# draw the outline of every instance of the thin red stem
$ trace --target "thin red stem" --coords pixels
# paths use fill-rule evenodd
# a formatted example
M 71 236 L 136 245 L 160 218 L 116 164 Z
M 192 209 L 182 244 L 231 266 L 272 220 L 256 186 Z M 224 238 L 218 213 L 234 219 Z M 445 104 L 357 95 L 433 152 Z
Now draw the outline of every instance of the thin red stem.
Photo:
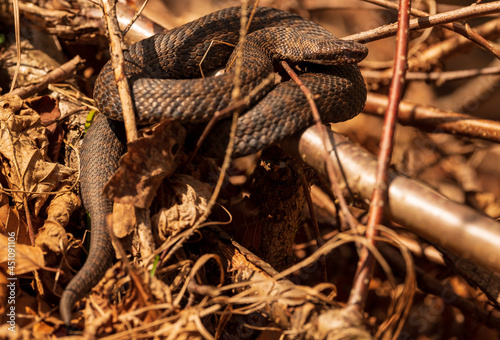
M 373 192 L 368 219 L 366 236 L 371 244 L 375 245 L 374 237 L 378 235 L 376 226 L 381 224 L 385 205 L 387 201 L 388 183 L 388 176 L 393 147 L 394 134 L 399 103 L 404 87 L 407 64 L 408 36 L 411 0 L 400 0 L 398 19 L 397 46 L 394 71 L 389 92 L 389 102 L 385 117 L 380 146 L 380 150 L 378 161 L 375 188 Z M 365 248 L 361 251 L 361 256 L 358 266 L 357 274 L 353 286 L 348 302 L 349 305 L 354 306 L 361 312 L 363 310 L 367 295 L 370 281 L 372 276 L 375 263 L 375 257 Z

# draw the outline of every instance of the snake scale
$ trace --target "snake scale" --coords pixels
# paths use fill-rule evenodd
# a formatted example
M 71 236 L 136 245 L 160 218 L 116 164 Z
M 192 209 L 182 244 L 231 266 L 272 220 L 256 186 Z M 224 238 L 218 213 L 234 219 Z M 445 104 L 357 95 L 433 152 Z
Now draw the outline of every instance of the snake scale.
M 172 118 L 188 124 L 206 122 L 215 112 L 229 106 L 233 87 L 234 67 L 233 59 L 240 53 L 243 59 L 240 78 L 242 96 L 247 95 L 273 71 L 273 62 L 283 59 L 293 62 L 306 62 L 300 66 L 306 73 L 301 74 L 301 80 L 316 96 L 315 100 L 324 122 L 334 122 L 349 119 L 359 113 L 367 99 L 364 81 L 356 64 L 366 56 L 368 49 L 357 43 L 338 39 L 317 24 L 294 14 L 270 8 L 259 7 L 252 18 L 245 44 L 232 47 L 239 42 L 240 8 L 234 7 L 215 12 L 162 34 L 156 35 L 130 46 L 125 53 L 126 73 L 130 83 L 138 124 L 150 124 L 166 118 Z M 72 306 L 100 280 L 112 262 L 114 254 L 106 226 L 106 216 L 112 212 L 112 203 L 102 195 L 103 186 L 116 170 L 119 159 L 125 150 L 123 125 L 121 121 L 121 107 L 111 65 L 109 61 L 101 71 L 96 81 L 94 98 L 100 111 L 104 114 L 97 115 L 83 142 L 81 152 L 81 192 L 84 204 L 90 214 L 92 223 L 91 244 L 88 257 L 83 267 L 66 287 L 60 302 L 60 312 L 66 325 L 70 324 Z M 253 153 L 300 131 L 313 124 L 307 100 L 297 85 L 290 80 L 276 86 L 272 83 L 253 94 L 251 102 L 239 118 L 233 156 L 240 156 Z M 221 122 L 212 135 L 223 138 L 212 138 L 208 152 L 218 157 L 223 152 L 227 138 L 222 132 L 227 122 Z M 222 76 L 201 78 L 200 63 L 206 72 L 219 68 L 227 62 L 226 71 Z

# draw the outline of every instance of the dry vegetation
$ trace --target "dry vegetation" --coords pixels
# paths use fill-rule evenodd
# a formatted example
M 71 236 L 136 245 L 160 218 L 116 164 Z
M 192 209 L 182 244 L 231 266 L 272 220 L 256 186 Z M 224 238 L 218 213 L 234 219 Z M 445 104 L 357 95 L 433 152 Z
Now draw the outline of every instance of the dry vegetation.
M 276 148 L 253 157 L 236 160 L 230 168 L 209 220 L 202 221 L 221 168 L 202 156 L 180 166 L 170 178 L 164 180 L 150 208 L 153 233 L 142 230 L 134 238 L 135 209 L 122 205 L 112 218 L 118 253 L 123 254 L 91 294 L 74 307 L 72 334 L 82 337 L 196 339 L 277 339 L 281 337 L 317 339 L 365 338 L 436 339 L 497 339 L 500 328 L 500 198 L 500 54 L 497 49 L 500 33 L 500 0 L 478 5 L 472 11 L 466 1 L 414 1 L 412 6 L 430 14 L 465 11 L 447 26 L 423 19 L 411 23 L 408 67 L 391 163 L 391 185 L 385 218 L 376 224 L 375 242 L 365 235 L 376 163 L 361 148 L 377 156 L 396 51 L 395 33 L 384 32 L 383 26 L 397 21 L 397 11 L 362 1 L 330 0 L 263 1 L 259 4 L 292 11 L 316 21 L 337 35 L 367 43 L 370 53 L 360 65 L 370 93 L 363 113 L 350 121 L 332 126 L 333 130 L 348 137 L 355 145 L 334 137 L 342 171 L 335 170 L 337 184 L 330 186 L 324 164 L 308 166 Z M 16 44 L 12 4 L 0 0 L 0 95 L 0 186 L 0 244 L 1 314 L 0 337 L 42 338 L 67 335 L 57 307 L 62 290 L 85 260 L 87 218 L 78 195 L 78 150 L 88 112 L 93 108 L 92 90 L 96 75 L 109 56 L 101 9 L 88 0 L 20 2 L 20 44 Z M 224 7 L 239 5 L 240 1 L 152 0 L 143 13 L 168 29 Z M 352 289 L 360 253 L 363 257 L 363 245 L 374 251 L 376 264 L 367 292 Z M 136 178 L 124 171 L 114 182 L 115 191 L 135 190 Z M 127 44 L 153 32 L 155 28 L 146 22 L 139 33 L 135 24 L 126 38 Z M 141 145 L 130 155 L 133 167 L 148 167 L 149 159 L 139 166 L 134 161 L 147 157 Z M 9 330 L 9 310 L 15 305 L 16 333 Z M 15 268 L 9 263 L 8 250 L 15 248 Z M 131 18 L 122 7 L 117 13 L 127 22 Z M 161 125 L 148 138 L 166 134 Z M 16 64 L 16 47 L 21 47 L 20 68 Z M 16 91 L 8 94 L 16 71 Z M 284 146 L 289 153 L 297 152 L 294 143 Z M 8 285 L 14 276 L 17 280 L 14 291 Z M 340 191 L 348 206 L 335 197 Z M 415 12 L 413 18 L 429 14 Z

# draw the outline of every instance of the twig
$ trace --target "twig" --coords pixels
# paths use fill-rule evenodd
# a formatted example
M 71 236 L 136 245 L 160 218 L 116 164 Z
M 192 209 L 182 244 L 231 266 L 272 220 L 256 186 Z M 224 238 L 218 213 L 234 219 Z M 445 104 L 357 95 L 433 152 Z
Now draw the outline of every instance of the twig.
M 155 34 L 160 34 L 165 32 L 165 28 L 143 16 L 139 16 L 138 11 L 137 13 L 128 5 L 124 2 L 117 2 L 116 7 L 117 14 L 120 27 L 131 25 L 129 30 L 124 30 L 123 35 L 124 40 L 127 45 L 130 45 L 139 41 L 147 38 Z
M 479 118 L 465 114 L 448 111 L 440 110 L 433 107 L 409 102 L 404 100 L 399 103 L 398 119 L 401 124 L 415 126 L 433 132 L 444 132 L 452 134 L 492 141 L 500 144 L 500 122 L 496 121 Z M 386 110 L 387 106 L 388 98 L 384 95 L 369 93 L 367 99 L 363 112 L 377 115 L 381 115 L 381 112 Z
M 249 103 L 251 99 L 255 97 L 263 88 L 267 87 L 270 83 L 274 83 L 275 78 L 274 73 L 271 73 L 247 95 L 243 98 L 232 102 L 225 108 L 215 113 L 214 115 L 207 124 L 198 140 L 194 150 L 193 151 L 190 156 L 188 163 L 190 163 L 196 154 L 199 150 L 213 128 L 218 121 L 223 118 L 227 117 L 230 113 L 240 109 Z
M 409 30 L 416 30 L 423 29 L 456 21 L 474 18 L 479 16 L 483 16 L 500 12 L 500 1 L 490 3 L 474 5 L 463 8 L 422 18 L 410 20 L 409 26 Z M 360 33 L 344 37 L 345 40 L 351 40 L 364 43 L 389 37 L 395 35 L 397 31 L 397 23 L 394 23 Z
M 229 140 L 226 150 L 226 152 L 218 179 L 206 208 L 203 214 L 190 229 L 179 235 L 182 235 L 178 242 L 174 243 L 164 259 L 165 262 L 174 254 L 176 250 L 180 248 L 184 241 L 191 237 L 195 231 L 202 227 L 209 216 L 215 204 L 222 186 L 228 168 L 229 168 L 232 155 L 234 148 L 234 144 L 239 110 L 236 109 L 233 114 Z M 241 44 L 245 41 L 247 22 L 247 0 L 241 0 L 241 6 L 240 31 L 239 44 Z M 242 58 L 236 57 L 236 63 L 234 81 L 234 86 L 232 96 L 233 101 L 237 101 L 239 98 L 239 87 L 241 83 L 240 77 L 240 72 L 242 64 Z M 257 2 L 254 8 L 257 6 Z
M 35 244 L 35 234 L 32 221 L 29 204 L 28 203 L 27 195 L 23 193 L 23 204 L 25 212 L 27 227 L 28 225 L 28 231 L 30 240 L 30 244 L 34 246 Z
M 473 43 L 469 38 L 461 36 L 454 36 L 454 37 L 438 42 L 421 52 L 419 56 L 412 57 L 408 61 L 408 68 L 413 69 L 422 65 L 431 64 L 435 64 L 436 62 L 452 55 L 459 51 L 472 45 Z M 500 18 L 496 18 L 476 27 L 475 30 L 475 34 L 479 34 L 484 37 L 490 39 L 498 37 L 500 34 Z M 494 53 L 494 55 L 498 58 L 498 52 Z
M 406 79 L 407 80 L 435 81 L 438 86 L 446 82 L 459 80 L 463 80 L 485 75 L 500 75 L 500 66 L 491 66 L 482 68 L 451 71 L 427 72 L 407 72 Z M 380 71 L 364 69 L 362 72 L 365 79 L 370 78 L 380 80 L 390 79 L 390 78 L 386 71 Z
M 142 281 L 135 269 L 130 262 L 127 257 L 127 255 L 121 244 L 119 239 L 116 236 L 113 231 L 113 224 L 111 214 L 108 218 L 107 229 L 108 227 L 108 233 L 112 241 L 113 245 L 123 264 L 124 268 L 130 276 L 136 287 L 139 293 L 138 295 L 142 298 L 143 302 L 147 302 L 149 294 L 147 294 Z
M 396 56 L 394 73 L 389 92 L 389 102 L 387 111 L 385 117 L 380 146 L 380 153 L 378 159 L 376 177 L 376 182 L 371 201 L 368 219 L 366 236 L 372 245 L 376 245 L 374 238 L 378 236 L 378 230 L 375 228 L 382 223 L 384 207 L 387 203 L 389 170 L 393 147 L 394 133 L 395 128 L 399 102 L 402 96 L 404 86 L 407 63 L 408 41 L 408 27 L 410 15 L 410 0 L 400 0 L 398 19 L 398 26 Z M 375 259 L 371 253 L 365 248 L 361 253 L 353 288 L 349 297 L 348 305 L 354 305 L 361 313 L 364 308 L 375 263 Z
M 329 157 L 328 156 L 333 147 L 326 133 L 326 127 L 322 125 L 321 119 L 312 94 L 307 87 L 305 87 L 299 77 L 285 61 L 282 61 L 281 64 L 286 71 L 304 93 L 310 105 L 312 114 L 318 129 L 322 133 L 323 146 L 326 163 L 328 174 L 328 178 L 330 181 L 331 189 L 339 202 L 342 212 L 350 227 L 354 229 L 357 225 L 357 221 L 352 215 L 338 184 L 338 179 L 335 173 L 333 165 Z
M 19 0 L 13 0 L 13 6 L 15 26 L 16 48 L 17 55 L 16 56 L 16 66 L 15 70 L 10 89 L 10 93 L 14 90 L 17 78 L 19 73 L 21 61 L 21 42 L 20 31 L 19 8 Z
M 135 118 L 128 80 L 125 74 L 124 67 L 124 58 L 122 48 L 122 35 L 117 22 L 115 4 L 113 0 L 102 0 L 104 15 L 107 27 L 109 33 L 111 61 L 113 65 L 114 74 L 122 107 L 123 116 L 128 143 L 136 139 L 137 139 L 137 130 Z
M 420 239 L 416 239 L 398 234 L 398 241 L 402 243 L 413 255 L 415 257 L 419 257 L 425 260 L 438 265 L 443 266 L 445 265 L 442 254 L 433 246 L 424 242 Z M 394 225 L 390 228 L 395 227 Z
M 480 306 L 478 299 L 471 298 L 465 298 L 457 293 L 448 285 L 443 283 L 429 275 L 423 270 L 419 268 L 416 268 L 417 280 L 419 289 L 427 293 L 431 294 L 444 300 L 445 304 L 450 304 L 461 310 L 465 314 L 471 316 L 482 324 L 484 323 L 486 326 L 499 329 L 500 327 L 500 318 L 490 311 L 485 308 Z M 381 251 L 387 259 L 401 271 L 406 271 L 404 263 L 394 249 L 389 247 L 382 247 Z
M 126 36 L 131 27 L 136 21 L 142 13 L 149 1 L 150 0 L 145 0 L 142 5 L 138 12 L 136 13 L 130 22 L 123 31 L 123 36 Z
M 316 242 L 318 247 L 322 247 L 325 243 L 322 237 L 318 224 L 316 216 L 315 210 L 310 191 L 310 186 L 307 180 L 303 170 L 300 166 L 292 163 L 292 166 L 295 167 L 297 173 L 301 182 L 308 207 L 311 222 L 315 236 Z M 328 277 L 326 267 L 326 260 L 325 256 L 321 256 L 322 268 L 322 272 L 323 282 L 328 282 Z
M 494 47 L 491 43 L 478 34 L 467 24 L 463 25 L 455 22 L 456 23 L 446 23 L 441 25 L 447 29 L 455 32 L 471 40 L 482 47 L 486 50 L 489 51 L 498 58 L 500 59 L 500 51 Z M 377 5 L 394 9 L 398 10 L 398 6 L 396 3 L 385 0 L 363 0 Z M 411 8 L 411 14 L 418 17 L 428 17 L 429 13 L 413 8 Z
M 222 287 L 223 290 L 234 290 L 244 285 L 249 287 L 222 302 L 227 304 L 234 303 L 238 305 L 247 304 L 255 304 L 255 310 L 266 311 L 273 320 L 281 327 L 291 333 L 297 335 L 306 331 L 314 333 L 319 326 L 316 320 L 324 314 L 335 310 L 341 311 L 335 303 L 321 292 L 321 288 L 302 286 L 297 286 L 283 278 L 313 263 L 336 248 L 346 243 L 353 242 L 362 237 L 347 235 L 350 231 L 343 235 L 339 234 L 319 249 L 315 253 L 282 272 L 278 273 L 266 263 L 227 236 L 216 228 L 207 228 L 204 233 L 206 239 L 216 250 L 223 257 L 238 271 L 238 275 L 232 275 L 238 278 L 238 282 Z M 336 334 L 345 330 L 343 323 L 331 322 L 321 331 L 329 333 Z M 364 330 L 362 325 L 357 325 L 358 330 L 365 336 L 356 339 L 370 339 L 369 333 Z M 239 308 L 247 314 L 251 311 L 246 307 Z M 304 301 L 299 304 L 294 303 L 290 304 L 290 301 Z M 324 336 L 318 338 L 326 339 L 330 337 Z M 300 314 L 305 317 L 296 319 Z M 251 263 L 247 259 L 252 259 Z
M 13 95 L 17 95 L 22 98 L 26 98 L 38 92 L 45 90 L 50 84 L 60 82 L 68 78 L 82 61 L 79 54 L 72 59 L 64 64 L 46 74 L 44 78 L 37 84 L 35 84 L 19 88 L 17 88 L 10 93 Z
M 109 33 L 111 62 L 113 66 L 114 74 L 122 107 L 122 111 L 128 144 L 138 138 L 135 117 L 128 80 L 124 70 L 125 62 L 122 47 L 123 39 L 116 16 L 116 3 L 112 0 L 102 0 L 104 15 Z M 136 221 L 141 241 L 152 239 L 151 224 L 149 216 L 149 209 L 137 208 L 135 210 Z M 122 255 L 121 259 L 135 283 L 144 301 L 147 301 L 147 296 L 138 277 L 132 269 L 119 243 L 115 242 L 114 248 Z M 115 238 L 113 231 L 108 222 L 108 228 L 110 237 Z

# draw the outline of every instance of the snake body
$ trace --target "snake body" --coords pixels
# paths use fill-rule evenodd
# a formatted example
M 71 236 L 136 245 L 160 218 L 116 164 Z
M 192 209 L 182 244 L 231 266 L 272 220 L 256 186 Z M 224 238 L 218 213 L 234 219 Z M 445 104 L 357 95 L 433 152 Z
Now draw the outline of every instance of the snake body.
M 366 88 L 356 63 L 366 56 L 367 50 L 363 45 L 337 39 L 316 23 L 290 13 L 270 8 L 258 7 L 251 21 L 245 43 L 234 48 L 227 45 L 239 43 L 240 9 L 236 7 L 218 11 L 163 34 L 156 35 L 132 45 L 125 54 L 127 76 L 129 80 L 138 123 L 143 126 L 169 117 L 188 123 L 199 123 L 208 121 L 214 113 L 228 106 L 231 101 L 236 55 L 242 54 L 243 62 L 240 75 L 242 96 L 246 96 L 258 85 L 261 89 L 252 95 L 247 111 L 239 117 L 233 156 L 241 156 L 255 152 L 311 126 L 312 120 L 307 100 L 297 85 L 288 80 L 273 89 L 274 84 L 262 86 L 263 79 L 273 72 L 273 62 L 280 59 L 304 63 L 301 67 L 305 72 L 301 77 L 302 82 L 316 95 L 315 102 L 325 122 L 341 121 L 354 117 L 362 108 L 366 98 Z M 91 216 L 92 226 L 91 244 L 87 261 L 66 288 L 60 302 L 60 310 L 64 323 L 70 324 L 72 306 L 100 280 L 111 263 L 114 254 L 106 226 L 106 216 L 112 212 L 112 203 L 102 195 L 102 188 L 117 168 L 119 159 L 126 149 L 124 144 L 121 107 L 111 63 L 107 63 L 99 75 L 94 90 L 94 98 L 102 114 L 96 117 L 82 144 L 81 155 L 81 191 L 84 203 Z M 222 66 L 229 59 L 224 76 L 201 78 L 200 64 L 206 73 Z M 225 147 L 225 138 L 213 138 L 210 148 L 213 155 L 220 156 Z M 228 123 L 223 121 L 218 128 L 223 132 Z M 224 133 L 213 133 L 218 137 Z

